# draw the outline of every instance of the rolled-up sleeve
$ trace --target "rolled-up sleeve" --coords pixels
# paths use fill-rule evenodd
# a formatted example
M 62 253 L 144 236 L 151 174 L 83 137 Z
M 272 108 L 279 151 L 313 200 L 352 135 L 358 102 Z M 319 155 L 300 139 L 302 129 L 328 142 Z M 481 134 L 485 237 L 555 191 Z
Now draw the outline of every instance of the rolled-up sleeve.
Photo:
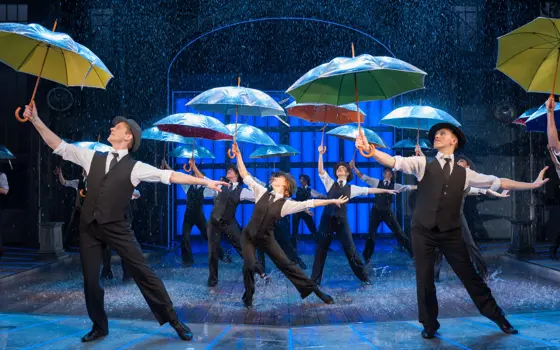
M 55 154 L 61 156 L 64 160 L 69 161 L 80 166 L 84 169 L 87 174 L 89 174 L 90 167 L 95 153 L 93 150 L 81 147 L 78 147 L 72 144 L 69 144 L 64 141 L 62 141 L 58 147 L 52 152 Z
M 327 193 L 328 192 L 329 192 L 331 188 L 334 183 L 334 180 L 330 177 L 326 171 L 324 171 L 323 174 L 319 174 L 319 176 L 321 180 L 325 187 Z
M 291 200 L 287 200 L 284 204 L 281 210 L 281 215 L 282 217 L 304 211 L 315 206 L 314 204 L 314 200 L 312 199 L 310 200 L 302 201 L 300 202 Z
M 138 186 L 140 182 L 160 182 L 164 184 L 169 185 L 171 176 L 173 171 L 169 170 L 165 170 L 159 169 L 155 167 L 142 162 L 137 162 L 132 170 L 131 177 L 131 182 L 134 187 Z
M 424 157 L 416 156 L 408 157 L 394 156 L 395 164 L 393 170 L 397 171 L 401 171 L 407 174 L 415 175 L 417 179 L 420 182 L 424 175 L 426 166 L 426 158 Z
M 465 188 L 469 186 L 479 188 L 486 189 L 490 189 L 496 192 L 501 186 L 501 182 L 499 178 L 493 175 L 489 175 L 481 174 L 469 169 L 466 169 L 466 181 Z
M 9 190 L 9 186 L 7 178 L 8 177 L 4 174 L 0 174 L 0 188 L 2 188 L 8 190 Z
M 252 201 L 257 202 L 267 190 L 265 187 L 256 182 L 254 178 L 250 175 L 247 175 L 242 181 L 246 184 L 250 191 L 252 191 L 254 195 L 254 200 Z M 242 198 L 242 200 L 252 200 L 249 198 Z M 243 196 L 241 197 L 247 197 L 245 196 L 241 195 Z M 243 190 L 242 193 L 243 195 Z
M 350 199 L 360 196 L 367 196 L 369 193 L 369 188 L 365 187 L 351 185 Z
M 379 180 L 375 178 L 370 177 L 366 175 L 362 175 L 360 179 L 368 184 L 369 186 L 373 187 L 377 187 L 379 183 Z

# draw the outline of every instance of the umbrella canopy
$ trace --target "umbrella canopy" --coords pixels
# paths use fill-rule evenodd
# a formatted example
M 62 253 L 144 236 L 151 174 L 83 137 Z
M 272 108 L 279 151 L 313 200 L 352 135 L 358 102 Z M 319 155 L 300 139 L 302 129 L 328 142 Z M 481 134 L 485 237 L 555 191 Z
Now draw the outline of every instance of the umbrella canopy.
M 151 140 L 169 142 L 173 142 L 185 144 L 191 144 L 195 141 L 191 138 L 185 137 L 175 134 L 159 130 L 156 126 L 143 130 L 141 138 Z
M 249 116 L 272 116 L 285 115 L 285 111 L 274 99 L 267 94 L 259 90 L 238 86 L 228 86 L 215 88 L 205 91 L 195 97 L 186 104 L 198 111 L 203 111 L 228 115 L 238 114 Z
M 496 68 L 517 83 L 528 92 L 537 92 L 552 93 L 560 87 L 556 78 L 560 56 L 560 19 L 540 17 L 507 34 L 498 38 L 498 57 Z
M 71 37 L 66 34 L 53 32 L 38 24 L 0 23 L 0 60 L 17 71 L 37 76 L 68 86 L 92 87 L 105 89 L 109 81 L 113 76 L 100 59 L 92 52 L 84 46 L 75 42 Z
M 326 133 L 327 135 L 331 135 L 351 141 L 355 141 L 357 137 L 358 133 L 358 125 L 343 125 L 335 128 Z M 385 144 L 380 136 L 373 131 L 367 128 L 361 127 L 361 130 L 368 141 L 368 142 L 373 144 L 379 148 L 388 148 Z
M 335 105 L 342 105 L 354 102 L 389 99 L 404 93 L 424 88 L 424 79 L 427 73 L 408 63 L 392 57 L 373 56 L 365 54 L 355 57 L 338 57 L 329 62 L 312 69 L 296 81 L 286 92 L 295 98 L 298 103 L 321 103 Z
M 527 131 L 540 132 L 547 133 L 547 112 L 546 105 L 543 105 L 536 110 L 530 117 L 525 120 L 525 124 Z M 557 104 L 555 108 L 554 114 L 554 118 L 556 123 L 556 125 L 560 125 L 560 104 Z
M 185 137 L 190 137 L 207 139 L 212 140 L 232 140 L 233 138 L 232 134 L 222 122 L 215 118 L 199 114 L 189 113 L 178 113 L 166 117 L 158 121 L 154 124 L 159 130 L 179 135 Z
M 16 158 L 12 153 L 12 152 L 8 150 L 5 146 L 1 145 L 0 146 L 0 159 L 5 160 L 11 160 Z
M 341 106 L 329 105 L 330 104 L 307 103 L 299 103 L 293 102 L 286 107 L 288 114 L 310 122 L 317 122 L 339 124 L 337 125 L 359 122 L 357 121 L 363 122 L 365 114 L 360 108 L 359 110 L 359 120 L 355 103 L 346 104 Z
M 525 123 L 529 117 L 530 117 L 539 109 L 537 108 L 532 108 L 526 111 L 511 123 L 514 124 L 525 126 Z
M 71 143 L 76 146 L 93 150 L 97 152 L 103 152 L 101 153 L 109 152 L 113 148 L 110 146 L 99 142 L 95 142 L 84 141 L 80 142 L 77 142 Z
M 417 144 L 417 139 L 405 139 L 398 142 L 392 146 L 392 149 L 399 149 L 401 150 L 410 149 L 414 150 Z M 433 145 L 426 139 L 419 139 L 418 145 L 423 149 L 432 149 Z
M 216 157 L 209 150 L 202 146 L 196 146 L 189 145 L 185 146 L 181 146 L 177 147 L 171 151 L 170 155 L 177 158 L 190 158 L 199 159 L 204 158 L 213 159 Z
M 300 151 L 288 145 L 283 144 L 279 144 L 275 146 L 266 146 L 260 147 L 250 154 L 250 158 L 270 158 L 279 157 L 292 156 L 300 154 Z
M 427 106 L 406 106 L 395 109 L 380 120 L 380 124 L 392 126 L 399 128 L 410 129 L 429 130 L 433 125 L 445 122 L 460 127 L 461 125 L 458 121 L 446 112 L 439 109 Z
M 237 124 L 237 132 L 236 129 L 236 124 L 227 124 L 226 126 L 232 134 L 236 132 L 235 136 L 237 141 L 250 143 L 260 145 L 271 146 L 275 146 L 276 144 L 265 132 L 260 129 L 250 125 L 246 124 Z

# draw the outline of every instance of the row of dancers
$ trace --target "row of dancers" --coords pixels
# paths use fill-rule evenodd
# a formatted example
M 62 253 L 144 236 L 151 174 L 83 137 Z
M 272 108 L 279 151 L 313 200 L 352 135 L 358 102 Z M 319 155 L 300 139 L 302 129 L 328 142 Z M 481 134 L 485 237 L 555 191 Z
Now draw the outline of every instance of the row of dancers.
M 104 292 L 99 280 L 104 248 L 109 245 L 121 256 L 130 275 L 135 281 L 159 323 L 169 323 L 183 341 L 192 339 L 192 331 L 179 320 L 168 294 L 162 282 L 148 265 L 134 236 L 127 213 L 134 189 L 141 181 L 203 186 L 217 192 L 207 229 L 209 245 L 209 286 L 216 285 L 218 281 L 219 241 L 222 233 L 230 238 L 239 231 L 239 247 L 235 238 L 229 240 L 243 257 L 243 277 L 245 289 L 242 299 L 245 307 L 251 307 L 255 289 L 254 274 L 265 273 L 256 258 L 258 249 L 268 255 L 278 268 L 292 283 L 304 299 L 313 293 L 327 304 L 334 303 L 334 299 L 319 288 L 326 256 L 333 234 L 337 233 L 354 274 L 367 285 L 371 283 L 363 263 L 357 253 L 351 235 L 346 215 L 348 199 L 369 194 L 394 195 L 396 189 L 351 186 L 352 170 L 349 164 L 342 162 L 335 166 L 336 182 L 325 170 L 323 163 L 324 148 L 319 148 L 318 168 L 320 177 L 327 191 L 326 199 L 289 200 L 296 190 L 295 181 L 289 173 L 277 172 L 269 189 L 256 181 L 248 172 L 236 143 L 233 149 L 237 163 L 238 184 L 197 177 L 166 169 L 160 169 L 133 159 L 131 154 L 140 147 L 141 129 L 134 120 L 121 117 L 114 118 L 108 141 L 112 147 L 109 153 L 101 153 L 67 144 L 55 134 L 40 120 L 35 105 L 26 106 L 25 113 L 47 145 L 59 156 L 82 167 L 87 174 L 87 193 L 80 215 L 80 256 L 84 281 L 84 295 L 89 316 L 93 323 L 92 330 L 81 339 L 86 342 L 103 338 L 109 333 L 107 316 L 104 309 Z M 509 323 L 484 280 L 472 264 L 469 252 L 461 234 L 461 208 L 465 194 L 470 187 L 494 190 L 528 190 L 540 187 L 546 182 L 543 169 L 535 181 L 530 183 L 477 173 L 471 169 L 456 164 L 454 153 L 467 142 L 462 130 L 448 123 L 440 123 L 430 128 L 429 137 L 438 153 L 433 161 L 421 156 L 407 157 L 393 156 L 377 150 L 361 133 L 356 140 L 356 147 L 372 154 L 373 158 L 385 167 L 413 175 L 418 179 L 418 198 L 412 222 L 411 246 L 415 259 L 419 320 L 423 325 L 422 337 L 432 339 L 439 328 L 438 309 L 434 279 L 437 249 L 443 254 L 463 284 L 480 312 L 496 323 L 504 333 L 514 334 L 518 331 Z M 318 242 L 311 276 L 307 277 L 302 269 L 287 257 L 274 238 L 274 227 L 284 217 L 321 206 L 325 207 L 320 221 Z M 255 206 L 248 224 L 241 232 L 234 219 L 232 208 L 237 206 L 241 199 L 241 179 L 253 194 Z

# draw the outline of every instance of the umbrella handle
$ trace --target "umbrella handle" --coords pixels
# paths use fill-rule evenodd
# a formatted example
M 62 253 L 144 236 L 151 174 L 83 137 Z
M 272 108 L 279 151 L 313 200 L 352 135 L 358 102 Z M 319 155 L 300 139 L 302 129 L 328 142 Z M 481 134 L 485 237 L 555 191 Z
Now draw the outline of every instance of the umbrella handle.
M 83 189 L 81 189 L 79 193 L 82 198 L 85 198 L 86 196 L 86 195 Z
M 233 143 L 231 148 L 230 149 L 229 148 L 227 153 L 230 159 L 234 159 L 236 156 L 233 152 L 234 148 L 235 150 L 236 148 L 239 153 L 239 149 L 237 144 L 235 140 L 234 139 L 234 143 Z
M 235 157 L 235 155 L 233 153 L 231 148 L 229 148 L 227 153 L 230 159 L 234 159 Z
M 370 153 L 365 153 L 363 148 L 359 147 L 358 150 L 359 150 L 361 155 L 367 158 L 371 158 L 374 154 L 375 153 L 375 149 L 373 148 L 368 152 Z
M 191 164 L 189 164 L 189 168 L 186 167 L 186 163 L 185 165 L 184 163 L 183 168 L 185 171 L 186 172 L 191 172 L 193 167 Z
M 20 115 L 21 107 L 17 107 L 15 111 L 15 117 L 19 122 L 23 123 L 28 121 L 28 118 L 24 116 L 22 117 L 20 117 Z
M 319 154 L 324 155 L 322 154 L 326 153 L 327 148 L 325 147 L 327 146 L 321 145 L 322 147 L 322 151 L 319 151 Z

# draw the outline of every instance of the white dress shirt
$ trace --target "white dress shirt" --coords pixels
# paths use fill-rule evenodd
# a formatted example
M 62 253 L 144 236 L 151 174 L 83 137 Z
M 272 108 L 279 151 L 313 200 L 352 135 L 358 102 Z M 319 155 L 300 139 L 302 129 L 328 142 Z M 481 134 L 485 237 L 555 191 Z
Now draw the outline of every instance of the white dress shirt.
M 350 185 L 350 199 L 351 199 L 358 196 L 366 196 L 369 194 L 368 189 L 367 187 L 356 186 L 354 185 Z M 328 193 L 335 182 L 325 170 L 322 175 L 320 173 L 319 176 L 324 185 L 327 192 Z M 347 181 L 343 181 L 343 186 L 345 186 Z
M 249 190 L 245 188 L 244 187 L 241 191 L 240 196 L 240 200 L 242 201 L 246 201 L 255 202 L 255 197 L 253 193 Z M 204 197 L 208 193 L 210 198 L 211 197 L 215 197 L 214 198 L 218 195 L 217 191 L 210 189 L 208 189 L 204 191 Z M 231 191 L 235 190 L 239 184 L 238 182 L 234 182 L 231 184 L 230 191 Z M 223 187 L 220 184 L 219 188 Z
M 217 194 L 216 191 L 213 190 L 208 188 L 205 188 L 203 192 L 203 197 L 206 198 L 212 198 Z M 198 189 L 198 188 L 203 185 L 195 185 L 181 184 L 181 186 L 185 193 L 187 193 L 190 187 L 193 186 L 193 188 Z M 209 180 L 209 178 L 205 177 L 204 178 L 204 179 Z
M 9 190 L 9 186 L 6 174 L 2 173 L 0 173 L 0 188 L 2 188 L 8 190 Z
M 316 198 L 325 198 L 327 197 L 314 189 L 310 189 L 311 197 Z M 306 185 L 306 186 L 302 187 L 307 190 L 310 187 Z
M 79 187 L 79 179 L 75 179 L 73 180 L 67 180 L 64 185 L 65 187 L 69 187 L 72 188 L 77 191 Z M 136 189 L 134 189 L 131 199 L 133 200 L 137 199 L 141 197 L 141 193 Z
M 142 162 L 137 161 L 132 170 L 130 180 L 133 186 L 137 187 L 140 182 L 161 182 L 169 185 L 172 172 L 171 170 L 162 170 Z M 62 141 L 60 145 L 55 149 L 53 153 L 63 157 L 63 159 L 69 161 L 82 167 L 88 175 L 90 168 L 95 152 L 95 151 L 85 148 L 75 146 Z M 117 161 L 119 161 L 128 154 L 128 150 L 115 150 L 111 147 L 111 151 L 108 153 L 106 163 L 105 173 L 107 173 L 109 169 L 111 160 L 114 158 L 112 154 L 114 152 L 118 153 Z
M 420 156 L 403 157 L 399 156 L 394 156 L 395 162 L 394 170 L 398 171 L 402 171 L 405 173 L 415 175 L 420 182 L 424 176 L 427 162 L 426 157 Z M 464 189 L 468 187 L 489 188 L 495 191 L 501 187 L 500 179 L 495 176 L 481 174 L 465 167 L 466 175 Z M 454 155 L 445 156 L 439 151 L 435 158 L 443 169 L 445 162 L 445 158 L 450 158 L 450 169 L 452 174 L 455 165 Z
M 367 175 L 364 174 L 359 178 L 363 181 L 367 183 L 370 187 L 377 188 L 381 180 L 367 176 Z M 394 186 L 394 190 L 395 190 L 400 193 L 403 192 L 411 191 L 412 187 L 409 185 L 403 185 L 396 183 L 395 182 Z M 382 182 L 386 182 L 385 180 Z
M 287 198 L 286 197 L 286 201 L 282 207 L 281 212 L 282 217 L 304 211 L 315 206 L 313 199 L 300 202 L 294 201 Z M 244 182 L 248 187 L 254 194 L 255 199 L 255 203 L 258 202 L 263 195 L 268 192 L 268 189 L 264 186 L 260 184 L 250 175 L 249 175 L 244 178 Z M 282 198 L 285 198 L 283 194 L 277 193 L 273 191 L 271 193 L 275 196 L 273 201 L 276 201 Z

